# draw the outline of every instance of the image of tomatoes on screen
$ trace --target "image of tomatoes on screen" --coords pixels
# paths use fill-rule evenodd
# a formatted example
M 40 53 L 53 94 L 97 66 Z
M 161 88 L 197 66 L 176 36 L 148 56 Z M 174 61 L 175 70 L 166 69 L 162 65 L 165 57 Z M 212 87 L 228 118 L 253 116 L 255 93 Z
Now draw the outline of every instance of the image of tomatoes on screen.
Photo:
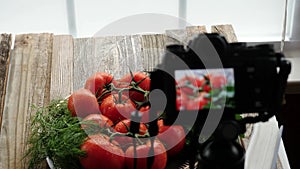
M 234 74 L 233 69 L 194 69 L 190 70 L 175 70 L 176 90 L 176 104 L 177 110 L 197 110 L 208 109 L 212 108 L 215 109 L 219 109 L 223 107 L 233 107 L 234 105 L 233 99 L 234 95 Z

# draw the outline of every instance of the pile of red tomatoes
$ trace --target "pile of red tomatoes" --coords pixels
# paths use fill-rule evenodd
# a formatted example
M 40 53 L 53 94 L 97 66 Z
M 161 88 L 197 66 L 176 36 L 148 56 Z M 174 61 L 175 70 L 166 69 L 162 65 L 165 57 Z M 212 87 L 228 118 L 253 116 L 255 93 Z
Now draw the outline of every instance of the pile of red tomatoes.
M 114 79 L 113 75 L 103 72 L 97 72 L 86 80 L 84 87 L 72 93 L 68 100 L 68 108 L 72 116 L 77 117 L 82 120 L 82 129 L 86 130 L 88 136 L 85 141 L 81 146 L 81 150 L 85 151 L 87 155 L 80 159 L 81 166 L 86 169 L 103 168 L 123 169 L 127 168 L 129 169 L 134 168 L 134 164 L 139 169 L 147 168 L 147 159 L 151 145 L 148 132 L 149 114 L 150 106 L 140 106 L 148 100 L 150 85 L 150 79 L 148 74 L 144 72 L 131 72 L 119 79 Z M 183 127 L 179 125 L 167 126 L 163 125 L 163 119 L 158 120 L 159 133 L 153 142 L 154 154 L 154 158 L 151 169 L 162 169 L 166 167 L 168 157 L 178 154 L 183 148 L 185 144 L 185 132 Z M 129 131 L 131 121 L 130 118 L 132 112 L 136 111 L 137 108 L 142 115 L 142 117 L 138 134 L 133 135 Z

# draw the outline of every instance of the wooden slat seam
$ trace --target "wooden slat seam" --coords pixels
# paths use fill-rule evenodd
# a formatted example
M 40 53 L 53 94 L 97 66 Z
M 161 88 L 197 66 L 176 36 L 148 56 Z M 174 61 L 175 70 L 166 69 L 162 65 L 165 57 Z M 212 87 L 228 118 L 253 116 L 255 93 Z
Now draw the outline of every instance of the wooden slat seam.
M 5 39 L 0 41 L 0 55 L 3 55 L 0 57 L 5 57 L 1 59 L 1 62 L 4 62 L 5 66 L 4 71 L 5 69 L 3 84 L 2 88 L 0 88 L 1 91 L 2 89 L 2 95 L 0 95 L 0 130 L 0 134 L 1 132 L 2 121 L 3 115 L 4 107 L 6 92 L 7 83 L 8 77 L 9 68 L 10 58 L 12 41 L 12 35 L 10 34 L 1 34 L 1 37 L 4 37 Z M 2 59 L 6 59 L 7 60 L 2 60 Z M 2 51 L 3 50 L 5 51 Z

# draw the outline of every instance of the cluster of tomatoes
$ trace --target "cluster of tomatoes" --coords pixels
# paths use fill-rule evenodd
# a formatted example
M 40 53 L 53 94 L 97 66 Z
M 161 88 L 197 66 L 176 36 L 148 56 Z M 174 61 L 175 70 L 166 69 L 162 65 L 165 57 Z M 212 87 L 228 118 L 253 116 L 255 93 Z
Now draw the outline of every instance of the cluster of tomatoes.
M 204 75 L 203 77 L 189 76 L 185 76 L 181 78 L 176 81 L 176 102 L 177 110 L 200 110 L 205 108 L 209 108 L 210 104 L 211 104 L 212 98 L 211 93 L 213 93 L 212 89 L 216 90 L 221 88 L 226 85 L 226 80 L 225 76 L 219 75 Z
M 179 153 L 183 148 L 185 144 L 185 132 L 183 127 L 178 125 L 166 126 L 163 123 L 163 119 L 159 119 L 157 124 L 159 128 L 159 132 L 153 143 L 151 144 L 148 131 L 149 115 L 149 106 L 142 107 L 143 103 L 147 102 L 150 88 L 150 79 L 147 73 L 143 72 L 138 72 L 130 73 L 117 80 L 110 74 L 103 72 L 97 72 L 86 80 L 84 87 L 72 93 L 68 100 L 68 108 L 73 116 L 82 119 L 82 129 L 86 130 L 89 135 L 80 148 L 86 152 L 86 156 L 80 159 L 81 164 L 85 169 L 104 168 L 124 169 L 125 168 L 132 169 L 136 164 L 136 168 L 147 168 L 147 159 L 151 145 L 154 147 L 154 160 L 151 168 L 156 169 L 162 169 L 166 167 L 168 156 L 173 156 Z M 132 112 L 136 111 L 137 107 L 142 116 L 138 134 L 133 135 L 129 130 L 131 121 L 130 118 Z M 91 133 L 90 129 L 94 130 Z

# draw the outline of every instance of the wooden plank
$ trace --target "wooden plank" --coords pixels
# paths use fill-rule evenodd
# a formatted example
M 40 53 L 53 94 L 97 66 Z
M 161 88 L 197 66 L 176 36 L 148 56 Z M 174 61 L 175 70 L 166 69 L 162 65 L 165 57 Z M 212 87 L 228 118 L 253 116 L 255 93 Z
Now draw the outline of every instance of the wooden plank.
M 109 71 L 116 77 L 114 78 L 119 78 L 124 75 L 130 72 L 129 71 L 129 70 L 134 71 L 141 71 L 145 70 L 145 68 L 143 64 L 143 58 L 141 36 L 139 35 L 133 35 L 129 36 L 120 36 L 116 37 L 116 40 L 114 48 L 112 53 L 115 58 L 113 59 L 109 56 L 108 58 L 107 55 L 102 57 L 104 63 L 107 63 L 105 67 L 106 72 L 107 71 L 111 70 Z
M 177 29 L 173 30 L 167 30 L 165 31 L 166 39 L 166 45 L 181 44 L 187 44 L 188 42 L 186 36 L 187 38 L 186 30 L 184 29 Z
M 49 61 L 51 60 L 52 52 L 52 34 L 43 34 L 31 34 L 17 35 L 16 37 L 14 50 L 12 51 L 9 78 L 7 87 L 7 91 L 4 110 L 0 136 L 0 169 L 15 169 L 26 168 L 26 161 L 22 159 L 26 150 L 26 143 L 30 130 L 30 118 L 34 111 L 32 105 L 43 106 L 49 102 L 50 78 L 50 66 Z
M 173 44 L 182 44 L 187 45 L 189 42 L 191 40 L 200 33 L 207 33 L 206 26 L 189 26 L 185 28 L 187 29 L 180 29 L 170 30 L 166 30 L 165 35 L 166 33 L 167 39 L 166 45 Z
M 69 35 L 61 35 L 57 36 L 53 36 L 53 47 L 51 69 L 51 79 L 50 96 L 50 100 L 62 98 L 64 98 L 72 93 L 73 89 L 73 37 Z
M 2 116 L 3 112 L 4 104 L 6 89 L 7 78 L 8 72 L 10 55 L 11 41 L 11 34 L 0 34 L 0 127 L 2 123 Z M 1 132 L 1 127 L 0 129 L 0 134 Z
M 187 27 L 186 28 L 186 29 L 188 41 L 191 40 L 196 36 L 201 33 L 205 33 L 207 32 L 206 27 L 207 26 L 189 26 Z
M 162 34 L 153 34 L 151 35 L 142 35 L 142 39 L 141 43 L 142 47 L 142 53 L 141 57 L 143 58 L 142 61 L 143 68 L 147 71 L 152 71 L 157 65 L 161 63 L 165 52 L 165 48 L 168 40 L 166 35 Z
M 178 44 L 180 44 L 187 45 L 190 40 L 195 36 L 200 33 L 202 33 L 206 32 L 206 27 L 204 26 L 192 26 L 188 27 L 184 30 L 179 29 L 177 30 L 166 30 L 166 34 L 160 34 L 142 35 L 142 47 L 143 55 L 142 53 L 143 60 L 142 64 L 145 69 L 145 70 L 150 71 L 162 62 L 163 57 L 165 53 L 165 49 L 167 45 Z
M 141 40 L 140 35 L 133 35 L 131 36 L 126 36 L 104 37 L 87 38 L 75 39 L 74 42 L 74 90 L 76 90 L 83 87 L 86 79 L 93 74 L 98 71 L 102 71 L 107 72 L 113 74 L 115 78 L 119 78 L 129 72 L 129 68 L 133 71 L 143 70 L 144 68 L 142 65 L 143 60 L 141 56 L 142 55 Z
M 78 39 L 74 39 L 74 63 L 73 78 L 74 76 L 73 83 L 73 89 L 76 90 L 83 87 L 84 83 L 84 79 L 85 79 L 92 74 L 90 71 L 94 71 L 92 67 L 94 67 L 94 63 L 98 63 L 97 59 L 98 60 L 100 60 L 96 57 L 95 59 L 94 48 L 95 40 L 92 38 L 80 38 Z
M 228 42 L 237 42 L 238 40 L 234 30 L 233 26 L 229 24 L 225 24 L 227 25 L 215 25 L 211 26 L 211 32 L 214 33 L 218 33 L 224 36 Z

